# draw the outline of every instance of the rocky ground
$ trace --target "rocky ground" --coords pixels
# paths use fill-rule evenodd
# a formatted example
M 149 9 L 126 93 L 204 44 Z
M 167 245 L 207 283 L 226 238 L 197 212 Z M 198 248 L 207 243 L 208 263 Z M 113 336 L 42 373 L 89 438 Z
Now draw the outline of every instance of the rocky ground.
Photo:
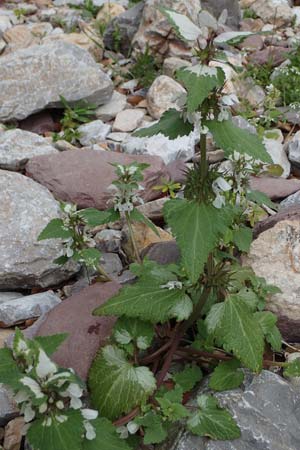
M 81 208 L 94 207 L 102 210 L 106 208 L 114 172 L 109 163 L 139 161 L 152 164 L 145 175 L 142 211 L 159 226 L 160 238 L 141 223 L 134 228 L 140 252 L 162 263 L 177 260 L 178 251 L 170 233 L 163 229 L 162 208 L 166 197 L 152 188 L 166 180 L 184 183 L 184 168 L 195 158 L 198 143 L 194 134 L 173 140 L 160 135 L 149 138 L 132 137 L 134 131 L 160 118 L 164 111 L 179 104 L 185 89 L 174 79 L 176 69 L 193 64 L 192 50 L 178 39 L 157 7 L 162 4 L 186 14 L 196 23 L 201 0 L 158 0 L 132 1 L 34 0 L 25 2 L 0 0 L 0 324 L 0 348 L 6 345 L 16 324 L 24 328 L 29 336 L 69 332 L 69 337 L 54 357 L 62 366 L 73 367 L 84 379 L 99 345 L 108 337 L 114 319 L 92 317 L 91 312 L 133 277 L 128 268 L 129 254 L 126 228 L 120 223 L 94 230 L 96 245 L 103 252 L 102 265 L 115 282 L 89 286 L 84 273 L 74 262 L 61 267 L 52 262 L 61 254 L 62 247 L 58 240 L 37 241 L 38 235 L 50 220 L 60 215 L 59 200 L 75 203 Z M 226 91 L 240 98 L 233 110 L 238 125 L 262 136 L 274 163 L 283 166 L 281 178 L 261 177 L 250 180 L 252 187 L 265 193 L 279 205 L 279 212 L 269 210 L 256 227 L 256 236 L 246 261 L 261 276 L 283 291 L 270 299 L 268 307 L 278 315 L 280 328 L 286 342 L 300 349 L 300 243 L 300 54 L 291 63 L 295 70 L 285 83 L 285 100 L 272 88 L 278 69 L 289 65 L 289 53 L 300 41 L 300 2 L 285 0 L 202 0 L 202 6 L 218 17 L 224 8 L 228 8 L 228 21 L 220 26 L 219 32 L 238 29 L 259 32 L 227 52 L 231 65 L 227 71 Z M 164 448 L 170 450 L 251 450 L 296 450 L 300 448 L 300 387 L 284 380 L 276 373 L 263 372 L 258 378 L 247 380 L 243 390 L 220 394 L 220 400 L 233 411 L 242 429 L 242 437 L 233 444 L 210 442 L 183 434 L 176 435 Z M 5 450 L 19 450 L 21 446 L 20 430 L 22 422 L 6 388 L 0 386 L 0 446 Z M 95 105 L 91 119 L 72 130 L 61 123 L 65 106 L 61 95 L 71 107 L 81 100 Z M 223 152 L 211 143 L 209 157 L 211 163 L 223 161 Z M 288 85 L 293 75 L 295 84 Z

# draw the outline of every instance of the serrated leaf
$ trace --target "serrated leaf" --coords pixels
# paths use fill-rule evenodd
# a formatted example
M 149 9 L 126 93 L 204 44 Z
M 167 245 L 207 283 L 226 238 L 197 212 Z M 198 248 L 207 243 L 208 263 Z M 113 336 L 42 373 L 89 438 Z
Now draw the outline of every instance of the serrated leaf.
M 142 426 L 145 432 L 144 439 L 144 445 L 157 444 L 163 441 L 167 438 L 168 434 L 166 429 L 162 421 L 162 418 L 153 412 L 151 411 L 143 417 L 135 419 L 135 423 Z
M 82 436 L 84 431 L 83 424 L 83 420 L 80 411 L 68 410 L 60 414 L 68 419 L 61 423 L 59 422 L 54 414 L 50 415 L 51 421 L 51 426 L 45 426 L 44 421 L 46 417 L 41 419 L 35 420 L 31 425 L 27 433 L 27 438 L 32 450 L 81 450 Z
M 272 160 L 260 138 L 256 135 L 250 133 L 246 130 L 240 128 L 234 125 L 232 121 L 229 120 L 220 122 L 216 120 L 209 121 L 206 121 L 205 124 L 212 134 L 216 145 L 224 151 L 226 158 L 235 151 L 236 151 L 242 154 L 246 154 L 264 162 L 272 162 Z
M 94 208 L 89 208 L 82 210 L 78 211 L 78 215 L 83 218 L 90 227 L 95 227 L 104 224 L 117 221 L 120 217 L 119 213 L 112 208 L 105 211 L 100 211 Z
M 127 361 L 125 352 L 112 344 L 104 347 L 96 357 L 90 370 L 89 377 L 89 384 L 92 402 L 99 411 L 106 417 L 113 420 L 130 411 L 136 406 L 143 404 L 154 391 L 156 387 L 156 382 L 152 372 L 146 367 L 134 367 L 131 363 Z
M 196 111 L 211 92 L 214 89 L 218 87 L 222 87 L 225 81 L 225 75 L 222 69 L 198 64 L 198 65 L 182 69 L 177 72 L 177 78 L 184 86 L 188 92 L 187 99 L 187 106 L 188 112 L 192 113 Z
M 46 336 L 38 336 L 34 339 L 42 348 L 46 353 L 50 357 L 66 339 L 69 335 L 66 333 L 60 333 L 62 334 L 58 334 Z
M 253 190 L 247 192 L 247 198 L 260 206 L 265 205 L 271 208 L 276 210 L 278 209 L 278 205 L 271 201 L 271 199 L 265 194 L 259 191 Z
M 160 237 L 157 227 L 154 224 L 154 223 L 141 213 L 138 209 L 134 208 L 130 213 L 129 215 L 130 219 L 131 220 L 144 223 L 145 224 L 159 237 Z
M 240 437 L 240 430 L 230 413 L 224 409 L 220 408 L 216 399 L 207 395 L 203 395 L 197 398 L 200 409 L 187 421 L 187 428 L 194 434 L 200 436 L 206 436 L 216 440 L 232 440 Z
M 277 316 L 271 312 L 267 311 L 255 312 L 255 317 L 260 325 L 267 341 L 276 352 L 281 350 L 282 337 L 280 332 L 276 325 L 277 321 Z
M 93 267 L 97 267 L 99 264 L 101 253 L 97 248 L 86 248 L 74 253 L 73 258 L 76 261 L 83 262 L 88 266 Z
M 17 389 L 20 388 L 19 380 L 25 375 L 19 370 L 17 365 L 13 357 L 11 349 L 6 348 L 2 348 L 4 349 L 0 349 L 0 382 L 9 386 L 13 389 Z
M 160 10 L 167 18 L 169 22 L 174 28 L 177 33 L 183 40 L 188 41 L 195 41 L 201 34 L 201 29 L 194 24 L 186 15 L 180 14 L 172 9 L 166 8 L 161 7 Z
M 227 390 L 234 389 L 240 386 L 244 379 L 244 373 L 240 369 L 240 362 L 234 358 L 233 360 L 222 362 L 215 368 L 213 373 L 210 378 L 209 383 L 209 387 L 217 391 L 222 391 Z
M 90 440 L 84 439 L 82 446 L 83 450 L 132 450 L 125 440 L 120 438 L 117 433 L 115 428 L 110 421 L 104 418 L 98 418 L 90 422 L 94 428 L 96 433 L 96 439 Z
M 59 257 L 54 260 L 53 262 L 58 265 L 63 265 L 67 263 L 70 258 L 64 255 L 63 255 Z
M 184 120 L 180 112 L 174 109 L 170 109 L 163 114 L 159 121 L 155 124 L 146 128 L 143 128 L 133 133 L 133 136 L 138 137 L 150 137 L 156 135 L 160 133 L 166 136 L 170 139 L 175 139 L 183 136 L 187 136 L 193 131 L 194 127 L 192 124 Z
M 283 373 L 285 377 L 291 378 L 296 377 L 300 377 L 300 358 L 298 358 L 288 363 L 287 364 L 285 368 Z
M 93 312 L 94 315 L 115 315 L 119 316 L 123 315 L 130 318 L 135 318 L 154 323 L 164 322 L 172 318 L 176 318 L 180 321 L 188 318 L 192 312 L 193 306 L 191 299 L 182 289 L 173 289 L 163 288 L 163 283 L 161 279 L 154 278 L 144 278 L 132 285 L 124 287 L 119 293 Z
M 245 226 L 241 226 L 237 229 L 233 231 L 233 241 L 239 251 L 247 253 L 250 249 L 251 244 L 253 239 L 253 232 L 251 228 Z
M 219 340 L 223 342 L 223 346 L 228 352 L 232 351 L 237 358 L 248 368 L 255 372 L 259 372 L 262 368 L 262 364 L 264 348 L 264 338 L 262 330 L 254 315 L 244 301 L 237 296 L 233 295 L 225 300 L 222 312 L 224 312 L 216 330 L 216 334 Z
M 126 345 L 132 342 L 141 350 L 145 350 L 150 347 L 154 336 L 154 329 L 152 323 L 142 321 L 137 319 L 129 319 L 124 317 L 120 317 L 116 323 L 113 330 L 113 335 L 117 343 L 122 345 Z
M 265 336 L 266 340 L 271 346 L 271 348 L 275 351 L 280 352 L 282 348 L 282 336 L 277 326 L 275 325 L 269 333 Z
M 184 370 L 180 372 L 175 374 L 172 378 L 176 383 L 176 385 L 178 385 L 182 388 L 183 392 L 185 392 L 189 391 L 194 388 L 197 383 L 202 379 L 203 375 L 201 370 L 197 365 L 193 365 L 191 366 L 186 366 Z
M 199 204 L 193 201 L 175 199 L 167 202 L 164 206 L 164 216 L 174 235 L 181 251 L 182 261 L 190 279 L 193 283 L 197 282 L 207 260 L 210 252 L 214 250 L 223 234 L 225 233 L 233 218 L 233 216 L 230 211 L 224 208 L 220 210 L 204 203 Z
M 65 228 L 64 223 L 62 219 L 57 218 L 51 220 L 38 236 L 38 241 L 44 240 L 47 239 L 53 239 L 60 238 L 65 239 L 71 237 L 72 237 L 72 233 L 67 229 Z

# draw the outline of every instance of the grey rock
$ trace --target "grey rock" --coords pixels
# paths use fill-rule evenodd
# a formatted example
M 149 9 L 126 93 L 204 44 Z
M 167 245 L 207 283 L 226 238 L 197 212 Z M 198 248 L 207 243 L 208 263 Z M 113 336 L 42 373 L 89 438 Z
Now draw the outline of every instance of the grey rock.
M 256 0 L 252 1 L 246 0 L 241 0 L 240 4 L 242 8 L 250 6 L 253 11 L 267 24 L 285 25 L 289 25 L 292 21 L 294 16 L 294 12 L 289 0 Z M 276 14 L 274 17 L 274 12 L 276 9 Z
M 127 139 L 129 135 L 129 133 L 121 132 L 111 132 L 107 137 L 108 140 L 113 141 L 113 143 L 119 143 L 125 141 L 125 139 Z
M 118 113 L 114 122 L 113 127 L 113 131 L 122 132 L 128 132 L 133 131 L 138 128 L 141 124 L 145 115 L 145 111 L 141 109 L 127 109 Z
M 27 296 L 8 300 L 6 302 L 0 303 L 0 323 L 2 326 L 9 327 L 17 324 L 23 322 L 28 319 L 37 318 L 43 315 L 52 309 L 61 302 L 60 298 L 52 291 L 49 291 Z
M 116 253 L 103 253 L 100 261 L 105 271 L 108 275 L 115 276 L 122 271 L 123 267 L 121 261 L 119 257 Z
M 96 117 L 104 121 L 108 121 L 114 119 L 118 113 L 125 109 L 127 103 L 127 99 L 125 95 L 122 94 L 117 91 L 114 91 L 112 96 L 109 102 L 108 103 L 104 105 L 99 107 L 95 112 Z
M 115 44 L 114 33 L 117 28 L 119 30 L 120 42 L 120 50 L 124 55 L 128 55 L 131 49 L 131 43 L 134 36 L 138 29 L 142 15 L 143 10 L 144 6 L 144 2 L 141 1 L 134 6 L 118 16 L 111 21 L 104 34 L 104 41 L 105 47 L 111 50 L 114 50 Z
M 300 132 L 298 131 L 294 136 L 292 140 L 288 143 L 287 147 L 288 155 L 290 161 L 297 166 L 300 166 Z
M 158 119 L 161 117 L 164 112 L 172 108 L 179 109 L 183 101 L 186 97 L 186 90 L 177 82 L 171 78 L 165 75 L 161 75 L 155 79 L 150 88 L 148 92 L 147 97 L 148 111 L 153 118 Z
M 80 135 L 79 142 L 84 146 L 88 146 L 104 141 L 111 130 L 111 126 L 103 123 L 101 120 L 97 120 L 81 125 L 78 129 Z
M 57 240 L 37 241 L 38 236 L 51 219 L 59 217 L 60 213 L 59 205 L 47 189 L 30 179 L 18 173 L 0 170 L 0 233 L 1 237 L 0 244 L 0 290 L 11 289 L 24 289 L 38 286 L 45 287 L 57 284 L 73 275 L 77 269 L 71 263 L 61 267 L 51 262 L 62 254 L 62 244 Z
M 234 116 L 232 119 L 232 120 L 239 128 L 247 130 L 249 133 L 253 134 L 257 134 L 257 132 L 255 126 L 250 124 L 244 117 L 240 116 Z
M 0 427 L 5 426 L 7 422 L 8 422 L 12 419 L 18 414 L 18 410 L 13 400 L 11 391 L 7 388 L 4 385 L 0 384 Z
M 201 0 L 201 5 L 204 10 L 207 10 L 217 18 L 218 18 L 224 9 L 227 9 L 228 13 L 228 18 L 226 24 L 233 29 L 238 29 L 241 18 L 241 12 L 239 2 L 238 0 Z
M 182 68 L 192 66 L 191 62 L 175 57 L 169 57 L 164 60 L 163 65 L 163 71 L 164 75 L 171 77 L 174 77 L 176 71 Z
M 97 233 L 95 237 L 95 242 L 97 243 L 97 247 L 101 250 L 107 252 L 111 252 L 116 253 L 121 251 L 121 243 L 122 235 L 121 231 L 117 230 L 106 229 Z M 1 295 L 0 298 L 1 300 Z
M 96 64 L 91 55 L 85 50 L 75 45 L 61 41 L 57 41 L 50 44 L 34 46 L 14 52 L 1 58 L 0 73 L 0 120 L 5 121 L 13 119 L 23 119 L 34 113 L 47 108 L 61 108 L 60 94 L 64 96 L 71 104 L 80 100 L 84 100 L 99 105 L 103 104 L 110 100 L 113 90 L 113 85 L 109 77 L 101 71 L 100 66 Z
M 0 168 L 10 170 L 19 170 L 23 169 L 28 161 L 31 157 L 45 154 L 58 153 L 58 151 L 44 138 L 34 133 L 18 129 L 12 129 L 0 134 Z
M 159 447 L 158 450 L 299 450 L 300 446 L 300 393 L 298 389 L 275 373 L 263 371 L 259 376 L 248 375 L 242 388 L 217 394 L 216 396 L 222 406 L 229 409 L 237 421 L 242 433 L 241 438 L 231 441 L 213 441 L 200 437 L 192 435 L 179 429 L 174 432 L 173 440 Z M 200 390 L 200 394 L 204 391 Z
M 287 208 L 293 206 L 299 206 L 300 204 L 300 191 L 297 192 L 289 196 L 280 203 L 280 208 Z
M 4 32 L 12 27 L 12 24 L 10 20 L 9 16 L 0 15 L 0 37 L 2 36 Z
M 14 299 L 20 298 L 24 297 L 22 296 L 24 295 L 18 292 L 14 292 L 8 291 L 10 292 L 0 292 L 0 306 L 1 304 Z

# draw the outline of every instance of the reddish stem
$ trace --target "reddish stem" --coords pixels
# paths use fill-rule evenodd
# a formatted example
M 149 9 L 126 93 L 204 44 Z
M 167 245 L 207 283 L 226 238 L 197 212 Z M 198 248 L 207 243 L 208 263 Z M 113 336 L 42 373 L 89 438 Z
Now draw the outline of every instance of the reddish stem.
M 112 423 L 117 427 L 118 427 L 122 426 L 126 424 L 139 414 L 140 410 L 139 407 L 137 407 L 134 409 L 129 413 L 126 416 L 122 417 L 114 422 Z

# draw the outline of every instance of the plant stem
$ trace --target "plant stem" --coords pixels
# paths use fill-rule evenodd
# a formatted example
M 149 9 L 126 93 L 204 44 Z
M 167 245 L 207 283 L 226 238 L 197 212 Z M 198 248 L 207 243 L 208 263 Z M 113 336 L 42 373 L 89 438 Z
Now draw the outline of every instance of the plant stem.
M 206 177 L 208 167 L 207 156 L 206 134 L 201 134 L 200 137 L 200 173 L 202 182 L 203 184 Z
M 136 260 L 139 264 L 142 264 L 142 262 L 137 245 L 134 235 L 134 234 L 130 218 L 128 211 L 125 213 L 125 217 L 129 232 L 129 235 L 131 242 L 133 250 Z

